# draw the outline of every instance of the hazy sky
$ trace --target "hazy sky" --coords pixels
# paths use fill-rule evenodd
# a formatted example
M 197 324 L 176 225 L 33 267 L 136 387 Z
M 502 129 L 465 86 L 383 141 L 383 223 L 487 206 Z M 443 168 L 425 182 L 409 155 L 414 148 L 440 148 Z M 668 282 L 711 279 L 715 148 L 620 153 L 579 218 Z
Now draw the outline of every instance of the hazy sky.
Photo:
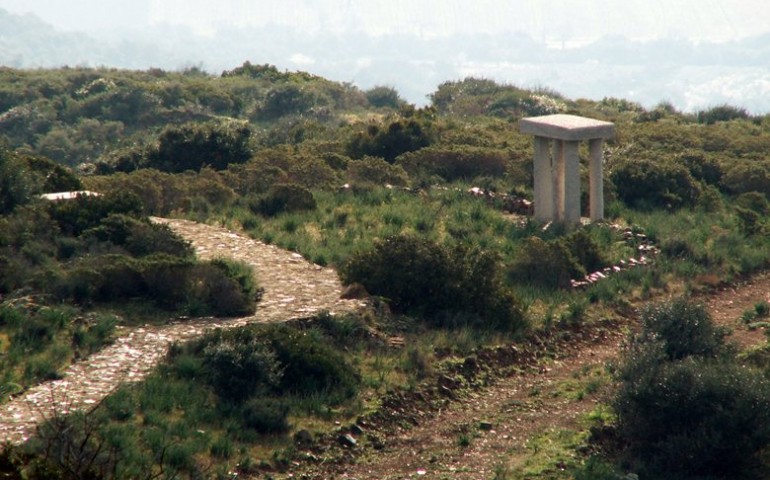
M 551 88 L 571 98 L 614 96 L 637 101 L 648 107 L 665 100 L 686 111 L 728 102 L 755 112 L 770 112 L 770 60 L 762 39 L 730 47 L 709 57 L 709 46 L 696 59 L 672 53 L 672 61 L 652 61 L 641 55 L 614 49 L 620 36 L 639 43 L 662 39 L 663 48 L 731 42 L 770 33 L 770 0 L 0 0 L 0 8 L 15 14 L 31 13 L 61 31 L 81 31 L 89 34 L 101 45 L 113 42 L 120 58 L 61 58 L 63 64 L 176 68 L 197 64 L 214 74 L 246 62 L 275 64 L 280 69 L 303 70 L 338 81 L 349 81 L 366 89 L 379 84 L 393 86 L 409 101 L 422 105 L 441 82 L 475 76 L 526 87 L 541 86 Z M 556 62 L 539 57 L 559 49 L 584 46 L 598 41 L 592 58 L 574 61 L 569 50 Z M 292 27 L 290 35 L 269 43 L 246 28 L 234 32 L 233 27 L 260 27 L 264 26 Z M 150 65 L 120 47 L 122 38 L 145 43 L 145 53 L 159 52 Z M 537 55 L 520 54 L 525 42 L 505 48 L 512 35 L 493 37 L 503 33 L 525 33 L 537 42 Z M 306 33 L 334 32 L 336 46 L 302 43 Z M 489 34 L 486 43 L 465 44 L 458 34 Z M 411 44 L 393 44 L 393 33 L 419 35 L 423 41 L 409 40 Z M 352 33 L 379 36 L 379 41 L 362 42 L 360 37 L 344 36 Z M 753 48 L 740 51 L 741 62 L 736 63 L 730 48 Z M 165 30 L 167 24 L 185 28 Z
M 152 0 L 0 0 L 0 7 L 15 13 L 31 12 L 61 29 L 90 31 L 102 29 L 128 28 L 160 23 L 182 24 L 209 34 L 226 25 L 253 26 L 272 24 L 295 26 L 307 30 L 323 29 L 340 32 L 358 30 L 373 34 L 400 32 L 420 33 L 426 36 L 440 36 L 458 33 L 520 31 L 539 39 L 582 43 L 608 35 L 624 35 L 632 39 L 649 39 L 667 36 L 683 37 L 697 41 L 724 41 L 770 31 L 770 2 L 766 0 Z

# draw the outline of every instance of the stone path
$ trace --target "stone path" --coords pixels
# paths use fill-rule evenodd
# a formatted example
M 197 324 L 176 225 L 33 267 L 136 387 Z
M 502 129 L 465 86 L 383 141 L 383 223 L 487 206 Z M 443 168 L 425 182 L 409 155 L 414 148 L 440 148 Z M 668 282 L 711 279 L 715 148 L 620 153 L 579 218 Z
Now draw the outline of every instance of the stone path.
M 340 300 L 342 287 L 334 270 L 311 264 L 299 255 L 249 238 L 241 234 L 219 228 L 188 221 L 154 218 L 155 222 L 166 223 L 191 242 L 200 258 L 229 257 L 249 263 L 255 267 L 259 284 L 266 290 L 254 316 L 232 319 L 199 318 L 173 322 L 168 325 L 121 329 L 119 338 L 101 351 L 71 366 L 64 372 L 61 380 L 46 382 L 31 388 L 8 403 L 0 406 L 0 442 L 21 443 L 34 433 L 36 425 L 53 413 L 86 408 L 97 403 L 121 383 L 141 380 L 163 357 L 172 342 L 192 339 L 213 328 L 231 328 L 255 322 L 274 322 L 307 317 L 319 312 L 342 313 L 366 306 L 361 300 Z

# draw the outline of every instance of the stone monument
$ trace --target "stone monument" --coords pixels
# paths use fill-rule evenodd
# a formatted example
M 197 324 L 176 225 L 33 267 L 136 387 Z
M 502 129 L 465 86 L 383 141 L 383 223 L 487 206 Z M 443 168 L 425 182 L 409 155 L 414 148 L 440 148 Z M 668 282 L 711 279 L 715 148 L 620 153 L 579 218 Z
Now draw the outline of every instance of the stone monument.
M 526 118 L 520 121 L 521 133 L 534 135 L 534 198 L 535 218 L 544 221 L 557 221 L 574 224 L 580 222 L 580 181 L 578 148 L 580 141 L 589 141 L 589 169 L 590 221 L 603 220 L 604 212 L 602 167 L 603 161 L 603 140 L 614 137 L 614 123 L 572 115 L 556 114 Z

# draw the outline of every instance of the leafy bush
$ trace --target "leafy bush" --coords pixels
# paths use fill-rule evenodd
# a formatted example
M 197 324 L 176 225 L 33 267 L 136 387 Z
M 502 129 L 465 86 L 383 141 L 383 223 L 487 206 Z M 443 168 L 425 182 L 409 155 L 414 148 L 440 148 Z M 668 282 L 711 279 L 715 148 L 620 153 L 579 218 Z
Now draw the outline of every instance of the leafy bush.
M 400 107 L 405 102 L 400 97 L 398 93 L 394 88 L 386 86 L 376 86 L 364 92 L 369 105 L 378 108 L 387 107 L 395 109 Z
M 142 202 L 136 195 L 125 192 L 116 192 L 98 196 L 91 196 L 79 195 L 74 200 L 55 202 L 51 202 L 48 209 L 50 217 L 57 222 L 62 233 L 67 235 L 78 236 L 88 229 L 98 227 L 103 219 L 113 214 L 121 214 L 137 218 L 142 214 Z
M 213 260 L 209 262 L 196 263 L 193 259 L 173 256 L 166 254 L 154 254 L 139 258 L 118 254 L 111 254 L 83 258 L 53 281 L 48 288 L 61 299 L 71 299 L 79 303 L 123 301 L 134 298 L 150 298 L 158 307 L 171 310 L 186 309 L 188 314 L 201 315 L 236 316 L 253 313 L 261 295 L 249 266 L 226 260 Z
M 639 340 L 643 342 L 651 342 L 660 341 L 667 360 L 678 360 L 691 356 L 714 358 L 724 352 L 724 338 L 727 333 L 724 329 L 716 326 L 704 306 L 699 304 L 694 304 L 686 299 L 680 298 L 667 302 L 663 302 L 649 305 L 643 309 L 641 317 L 643 329 Z
M 327 397 L 329 402 L 334 403 L 351 398 L 357 393 L 360 380 L 359 374 L 325 338 L 281 325 L 277 325 L 264 329 L 261 333 L 265 342 L 270 346 L 282 368 L 282 373 L 276 393 L 305 396 L 319 394 Z
M 431 125 L 425 121 L 417 118 L 400 118 L 390 122 L 387 126 L 374 124 L 369 125 L 366 130 L 355 135 L 348 145 L 347 152 L 350 157 L 358 159 L 367 156 L 380 157 L 391 163 L 401 154 L 418 150 L 431 144 L 432 140 Z
M 555 240 L 546 241 L 537 237 L 531 237 L 522 244 L 521 249 L 517 254 L 513 263 L 509 269 L 509 277 L 515 282 L 526 285 L 535 285 L 551 289 L 570 287 L 572 279 L 581 278 L 586 274 L 585 268 L 581 265 L 563 241 Z
M 749 114 L 745 109 L 725 104 L 709 108 L 706 110 L 702 110 L 697 113 L 697 118 L 699 123 L 703 123 L 710 125 L 719 122 L 724 122 L 736 119 L 749 119 Z
M 636 159 L 621 163 L 612 171 L 610 176 L 611 180 L 616 187 L 617 195 L 625 204 L 635 208 L 659 208 L 674 209 L 682 207 L 695 205 L 699 197 L 701 188 L 688 169 L 683 166 L 666 162 L 654 162 L 650 160 Z
M 263 434 L 279 433 L 283 433 L 289 430 L 290 426 L 287 420 L 289 409 L 288 405 L 284 400 L 273 398 L 257 398 L 249 401 L 244 404 L 241 409 L 241 417 L 242 425 L 247 428 Z
M 320 395 L 329 402 L 334 403 L 353 397 L 357 391 L 360 380 L 358 373 L 332 345 L 325 337 L 284 325 L 255 325 L 232 330 L 224 331 L 218 330 L 197 341 L 191 343 L 186 349 L 197 355 L 201 355 L 206 369 L 206 381 L 213 386 L 223 401 L 241 404 L 252 398 L 285 395 Z
M 645 469 L 653 472 L 662 478 L 736 478 L 756 464 L 758 454 L 770 443 L 770 384 L 760 372 L 750 370 L 733 363 L 723 363 L 692 357 L 680 361 L 653 365 L 651 370 L 636 377 L 623 377 L 624 382 L 614 402 L 621 438 L 627 442 L 630 453 L 643 463 Z
M 191 257 L 194 253 L 190 244 L 177 234 L 167 225 L 152 223 L 145 219 L 138 219 L 122 214 L 111 214 L 101 220 L 99 226 L 82 232 L 85 237 L 92 237 L 104 242 L 108 241 L 113 244 L 125 248 L 132 256 L 144 256 L 156 253 L 163 253 L 180 257 Z
M 275 353 L 253 329 L 238 329 L 230 331 L 218 330 L 207 338 L 202 352 L 203 364 L 207 367 L 208 381 L 215 389 L 220 398 L 228 402 L 241 403 L 254 396 L 271 392 L 278 384 L 283 373 Z
M 481 176 L 500 177 L 505 174 L 508 163 L 508 158 L 505 152 L 498 149 L 464 146 L 449 148 L 436 146 L 422 149 L 418 151 L 405 154 L 398 158 L 398 163 L 412 176 L 424 176 L 437 175 L 448 181 L 463 179 L 469 180 Z
M 142 168 L 154 168 L 167 172 L 183 172 L 187 170 L 198 171 L 205 166 L 218 170 L 226 169 L 230 164 L 245 163 L 251 156 L 250 140 L 251 130 L 244 124 L 219 124 L 213 123 L 205 124 L 190 123 L 179 126 L 168 127 L 159 135 L 157 147 L 150 149 L 145 153 Z
M 396 186 L 403 186 L 407 185 L 409 180 L 406 172 L 401 166 L 391 164 L 380 158 L 366 156 L 360 160 L 350 161 L 347 166 L 347 170 L 349 177 L 353 182 L 366 183 L 370 183 L 376 185 L 383 185 L 388 184 Z
M 612 403 L 618 418 L 617 427 L 621 443 L 626 446 L 626 453 L 639 465 L 640 473 L 646 473 L 655 478 L 734 478 L 746 473 L 758 461 L 758 455 L 770 442 L 770 383 L 761 372 L 741 366 L 725 355 L 724 332 L 714 326 L 705 308 L 682 299 L 650 306 L 642 312 L 643 330 L 631 340 L 622 357 L 616 376 L 620 384 Z
M 737 162 L 727 169 L 722 179 L 722 185 L 725 190 L 731 193 L 760 192 L 770 192 L 770 162 L 766 161 L 752 161 L 750 162 Z
M 464 317 L 470 319 L 477 325 L 506 330 L 518 330 L 524 328 L 525 323 L 519 304 L 510 290 L 503 286 L 498 260 L 492 253 L 473 248 L 460 246 L 453 248 L 444 247 L 429 240 L 405 235 L 398 235 L 376 242 L 372 250 L 355 253 L 342 268 L 341 274 L 345 283 L 362 283 L 369 293 L 386 297 L 394 311 L 423 314 L 430 320 L 440 325 L 451 324 L 452 318 Z
M 273 186 L 267 194 L 259 199 L 258 203 L 251 206 L 252 211 L 267 216 L 274 216 L 283 212 L 290 212 L 308 210 L 314 210 L 316 207 L 316 202 L 312 192 L 301 186 L 293 184 L 279 184 Z

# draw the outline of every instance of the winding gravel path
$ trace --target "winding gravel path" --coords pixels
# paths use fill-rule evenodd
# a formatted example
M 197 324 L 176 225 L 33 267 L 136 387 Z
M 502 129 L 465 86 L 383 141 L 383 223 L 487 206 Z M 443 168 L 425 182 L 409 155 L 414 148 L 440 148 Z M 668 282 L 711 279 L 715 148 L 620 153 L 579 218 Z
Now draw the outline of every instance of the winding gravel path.
M 255 322 L 274 322 L 308 317 L 322 311 L 340 313 L 354 310 L 364 306 L 361 300 L 340 300 L 342 287 L 334 270 L 311 264 L 299 255 L 249 238 L 244 235 L 220 228 L 183 220 L 153 218 L 156 222 L 165 223 L 191 242 L 200 258 L 229 257 L 249 263 L 256 268 L 259 284 L 266 290 L 254 316 L 231 319 L 201 318 L 175 322 L 162 326 L 149 326 L 121 329 L 119 339 L 99 352 L 71 366 L 64 372 L 62 379 L 41 384 L 31 388 L 8 403 L 0 406 L 0 442 L 22 443 L 35 432 L 36 425 L 56 412 L 87 408 L 97 403 L 123 382 L 140 380 L 163 358 L 172 342 L 192 339 L 213 328 L 231 328 Z

